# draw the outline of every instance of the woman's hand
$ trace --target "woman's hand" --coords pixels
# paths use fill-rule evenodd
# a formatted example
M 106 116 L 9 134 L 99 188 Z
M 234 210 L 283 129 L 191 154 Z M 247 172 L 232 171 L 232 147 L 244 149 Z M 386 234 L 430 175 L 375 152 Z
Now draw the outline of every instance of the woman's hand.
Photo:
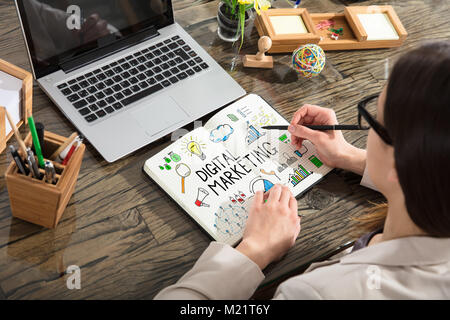
M 288 187 L 277 184 L 272 187 L 266 196 L 262 191 L 257 191 L 253 199 L 242 240 L 236 249 L 254 261 L 262 270 L 271 262 L 280 259 L 294 243 L 300 231 L 300 218 L 298 212 L 297 202 Z
M 292 145 L 299 149 L 302 145 L 304 139 L 311 141 L 316 148 L 318 156 L 322 162 L 331 167 L 337 167 L 349 170 L 361 175 L 363 174 L 365 166 L 366 155 L 366 151 L 355 147 L 348 143 L 343 136 L 342 131 L 338 130 L 330 130 L 326 131 L 312 130 L 303 125 L 331 125 L 338 124 L 335 112 L 331 109 L 321 107 L 313 105 L 306 104 L 295 113 L 288 130 L 291 134 Z

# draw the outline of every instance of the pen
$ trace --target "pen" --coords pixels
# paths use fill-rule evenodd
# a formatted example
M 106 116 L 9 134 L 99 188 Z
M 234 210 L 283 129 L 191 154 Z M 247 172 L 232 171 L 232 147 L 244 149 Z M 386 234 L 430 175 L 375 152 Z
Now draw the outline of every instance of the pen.
M 42 153 L 44 153 L 44 125 L 41 123 L 36 121 L 35 126 L 38 138 L 41 148 Z M 34 144 L 33 142 L 32 148 L 33 152 L 35 152 L 36 153 Z
M 46 162 L 45 160 L 45 182 L 53 184 L 55 183 L 55 170 L 54 166 L 52 162 L 47 160 Z
M 13 158 L 19 170 L 22 174 L 26 175 L 28 174 L 28 170 L 25 165 L 14 146 L 10 144 L 9 148 Z
M 31 149 L 29 148 L 27 148 L 27 159 L 30 170 L 35 178 L 38 179 L 42 178 L 41 177 L 41 173 L 40 175 L 39 169 L 36 162 L 34 155 Z
M 32 137 L 34 148 L 35 146 L 36 154 L 38 159 L 39 165 L 43 169 L 45 165 L 44 160 L 42 153 L 40 144 L 33 117 L 31 116 L 29 117 L 28 118 L 29 126 Z
M 62 163 L 62 165 L 66 165 L 67 163 L 70 159 L 77 146 L 76 147 L 76 143 L 74 143 L 71 147 L 67 155 L 64 159 Z
M 306 127 L 310 129 L 316 130 L 320 130 L 324 131 L 329 130 L 362 130 L 359 125 L 303 125 Z M 276 126 L 264 126 L 260 127 L 263 129 L 270 130 L 288 130 L 288 125 L 278 125 Z
M 295 3 L 294 8 L 297 8 L 301 1 L 302 0 L 297 0 Z

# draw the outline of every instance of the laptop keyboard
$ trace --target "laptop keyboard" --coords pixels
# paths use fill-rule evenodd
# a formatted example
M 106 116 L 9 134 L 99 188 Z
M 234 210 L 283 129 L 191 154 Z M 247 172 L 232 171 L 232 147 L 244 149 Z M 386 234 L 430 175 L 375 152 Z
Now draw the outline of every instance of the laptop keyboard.
M 117 111 L 139 100 L 209 68 L 208 64 L 201 59 L 178 35 L 163 41 L 90 72 L 64 83 L 58 85 L 57 87 L 70 103 L 74 106 L 87 122 L 91 123 Z

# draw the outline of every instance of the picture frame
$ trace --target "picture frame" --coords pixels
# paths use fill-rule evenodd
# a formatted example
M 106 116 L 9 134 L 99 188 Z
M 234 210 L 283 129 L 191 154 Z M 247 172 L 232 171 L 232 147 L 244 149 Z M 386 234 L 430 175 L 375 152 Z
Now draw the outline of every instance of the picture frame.
M 0 70 L 10 75 L 22 80 L 22 87 L 21 112 L 20 110 L 21 117 L 20 121 L 15 124 L 18 129 L 23 123 L 27 124 L 27 118 L 32 115 L 32 107 L 33 85 L 33 77 L 31 73 L 4 60 L 0 59 Z M 6 144 L 14 133 L 13 129 L 10 133 L 6 134 L 5 108 L 0 108 L 0 154 L 6 148 Z M 0 107 L 4 107 L 3 106 L 1 100 L 0 102 Z
M 314 31 L 314 27 L 310 16 L 307 9 L 303 8 L 285 8 L 281 9 L 271 9 L 261 12 L 261 15 L 257 16 L 255 24 L 261 36 L 266 35 L 270 37 L 272 41 L 272 46 L 268 53 L 284 52 L 284 46 L 289 45 L 298 45 L 310 43 L 319 43 L 320 38 Z M 293 29 L 292 33 L 288 32 Z

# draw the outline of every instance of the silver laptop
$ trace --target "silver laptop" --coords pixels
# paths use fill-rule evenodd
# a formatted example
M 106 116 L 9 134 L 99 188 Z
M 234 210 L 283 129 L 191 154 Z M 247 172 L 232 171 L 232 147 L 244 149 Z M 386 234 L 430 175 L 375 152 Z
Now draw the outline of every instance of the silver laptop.
M 235 100 L 246 93 L 183 28 L 174 22 L 171 0 L 76 0 L 72 1 L 50 0 L 15 0 L 34 76 L 40 86 L 63 113 L 108 162 L 112 162 Z

